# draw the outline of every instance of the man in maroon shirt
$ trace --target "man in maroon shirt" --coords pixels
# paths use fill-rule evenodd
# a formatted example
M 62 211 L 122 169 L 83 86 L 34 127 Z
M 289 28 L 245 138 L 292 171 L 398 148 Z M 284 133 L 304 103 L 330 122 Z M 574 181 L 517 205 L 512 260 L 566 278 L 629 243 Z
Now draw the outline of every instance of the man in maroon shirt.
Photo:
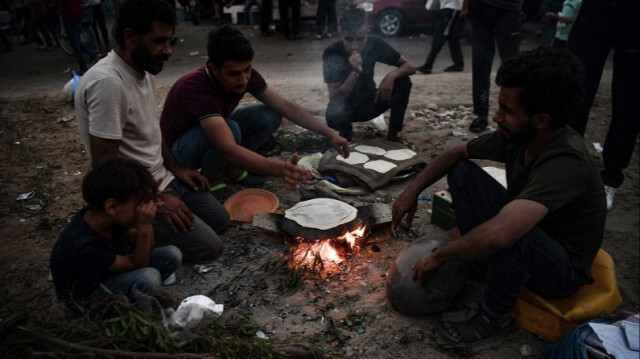
M 300 126 L 326 137 L 330 144 L 346 157 L 349 153 L 348 141 L 314 117 L 299 105 L 283 97 L 266 84 L 265 80 L 252 66 L 254 52 L 249 42 L 240 31 L 226 26 L 209 33 L 208 50 L 209 59 L 206 65 L 187 74 L 176 82 L 167 95 L 161 119 L 162 133 L 169 147 L 180 164 L 189 169 L 202 169 L 202 174 L 213 182 L 212 192 L 222 199 L 229 193 L 223 182 L 229 180 L 242 181 L 247 178 L 247 171 L 263 176 L 283 177 L 287 189 L 294 189 L 302 180 L 302 171 L 297 165 L 298 158 L 295 154 L 287 161 L 266 158 L 255 152 L 279 127 L 283 116 Z M 259 100 L 262 104 L 236 108 L 239 102 L 247 92 Z

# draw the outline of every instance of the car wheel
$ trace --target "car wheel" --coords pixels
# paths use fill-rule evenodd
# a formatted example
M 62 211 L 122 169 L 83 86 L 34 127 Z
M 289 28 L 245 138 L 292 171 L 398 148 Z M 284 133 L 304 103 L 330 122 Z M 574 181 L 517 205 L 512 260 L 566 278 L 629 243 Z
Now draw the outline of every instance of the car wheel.
M 403 14 L 399 10 L 395 9 L 389 9 L 383 11 L 378 17 L 376 21 L 376 29 L 378 33 L 385 37 L 393 37 L 399 35 L 403 31 L 405 24 L 405 19 Z

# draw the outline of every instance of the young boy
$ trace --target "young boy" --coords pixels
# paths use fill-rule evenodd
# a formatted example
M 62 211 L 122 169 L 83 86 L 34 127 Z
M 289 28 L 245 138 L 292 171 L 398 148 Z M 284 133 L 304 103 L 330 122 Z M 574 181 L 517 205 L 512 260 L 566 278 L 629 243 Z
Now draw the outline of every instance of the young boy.
M 87 206 L 78 212 L 59 237 L 52 251 L 50 265 L 57 297 L 72 309 L 77 309 L 77 305 L 86 305 L 89 310 L 98 310 L 112 294 L 125 294 L 135 302 L 137 293 L 152 293 L 165 281 L 166 285 L 175 280 L 174 273 L 181 264 L 182 254 L 178 248 L 170 245 L 154 249 L 154 236 L 152 225 L 158 204 L 154 199 L 157 193 L 157 186 L 148 170 L 134 160 L 115 158 L 103 161 L 85 176 L 82 186 L 82 193 Z

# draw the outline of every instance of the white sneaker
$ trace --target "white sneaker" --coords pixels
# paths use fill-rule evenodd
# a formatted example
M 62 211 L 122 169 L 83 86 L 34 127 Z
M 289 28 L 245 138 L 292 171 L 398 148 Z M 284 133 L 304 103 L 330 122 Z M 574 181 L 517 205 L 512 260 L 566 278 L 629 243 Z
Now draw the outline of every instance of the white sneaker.
M 165 279 L 162 283 L 163 286 L 169 286 L 175 283 L 176 281 L 176 277 L 175 272 L 173 273 Z
M 614 197 L 615 191 L 616 193 L 616 188 L 615 188 L 605 185 L 604 187 L 605 191 L 606 199 L 607 210 L 611 210 L 613 205 Z
M 379 116 L 371 120 L 371 121 L 379 131 L 385 131 L 387 128 L 384 117 L 384 114 L 380 114 Z

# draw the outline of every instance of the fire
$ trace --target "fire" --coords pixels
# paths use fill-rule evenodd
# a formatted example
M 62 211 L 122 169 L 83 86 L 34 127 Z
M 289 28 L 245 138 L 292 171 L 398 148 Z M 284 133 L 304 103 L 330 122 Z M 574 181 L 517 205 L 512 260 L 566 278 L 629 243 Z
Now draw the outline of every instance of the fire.
M 366 231 L 366 226 L 362 225 L 354 230 L 336 238 L 332 238 L 313 241 L 309 241 L 299 238 L 300 242 L 294 252 L 293 257 L 294 263 L 299 266 L 307 266 L 312 268 L 318 265 L 325 269 L 329 266 L 336 265 L 344 261 L 349 254 L 357 251 L 359 247 L 357 243 L 358 239 L 363 238 Z

